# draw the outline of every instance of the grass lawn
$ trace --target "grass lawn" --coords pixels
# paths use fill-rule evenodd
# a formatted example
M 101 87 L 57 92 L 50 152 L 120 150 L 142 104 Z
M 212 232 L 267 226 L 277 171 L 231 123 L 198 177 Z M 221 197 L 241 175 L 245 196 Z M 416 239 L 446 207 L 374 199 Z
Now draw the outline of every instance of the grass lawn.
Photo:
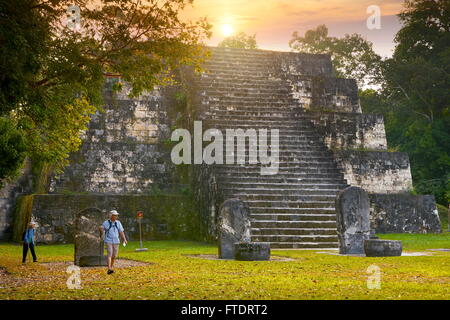
M 311 250 L 272 250 L 272 256 L 290 258 L 277 261 L 257 262 L 245 262 L 214 260 L 196 257 L 190 255 L 215 255 L 218 249 L 210 244 L 181 241 L 154 241 L 144 243 L 149 252 L 133 252 L 139 243 L 131 243 L 125 248 L 120 248 L 120 257 L 149 263 L 146 265 L 117 269 L 115 274 L 107 276 L 105 268 L 81 269 L 82 290 L 69 290 L 65 282 L 70 275 L 65 272 L 68 264 L 54 263 L 73 260 L 73 245 L 59 245 L 37 246 L 37 252 L 40 263 L 22 265 L 20 261 L 21 247 L 16 244 L 0 243 L 0 299 L 450 299 L 450 252 L 426 250 L 432 248 L 450 248 L 450 233 L 436 235 L 382 235 L 382 238 L 403 240 L 405 252 L 423 251 L 432 254 L 428 256 L 408 256 L 384 258 L 369 258 L 331 255 Z M 367 267 L 377 265 L 381 271 L 381 289 L 367 289 Z

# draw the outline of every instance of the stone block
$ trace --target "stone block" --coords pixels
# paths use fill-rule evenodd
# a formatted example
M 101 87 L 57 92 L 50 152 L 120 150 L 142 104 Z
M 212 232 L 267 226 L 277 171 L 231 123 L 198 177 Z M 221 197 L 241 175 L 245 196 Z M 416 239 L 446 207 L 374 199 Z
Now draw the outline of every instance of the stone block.
M 397 256 L 401 256 L 402 252 L 402 241 L 390 240 L 370 239 L 364 241 L 364 251 L 367 257 L 382 257 Z
M 82 256 L 79 261 L 79 266 L 82 267 L 102 266 L 107 266 L 107 257 L 103 255 L 102 256 L 96 255 L 92 256 Z
M 371 205 L 370 219 L 371 217 L 371 227 L 378 233 L 441 233 L 441 225 L 434 196 L 428 195 L 413 195 L 409 193 L 375 194 L 369 194 Z
M 227 199 L 222 205 L 219 212 L 218 230 L 219 242 L 219 258 L 224 259 L 235 259 L 235 242 L 250 242 L 250 212 L 248 207 L 242 200 L 235 198 L 237 199 Z
M 270 260 L 270 243 L 258 242 L 239 242 L 234 244 L 235 252 L 235 260 L 244 261 L 265 261 Z
M 75 230 L 74 241 L 75 247 L 74 264 L 81 266 L 90 266 L 99 265 L 100 262 L 104 260 L 104 246 L 99 228 L 107 216 L 100 210 L 96 208 L 88 208 L 75 215 Z
M 336 199 L 336 210 L 337 228 L 339 244 L 339 252 L 342 254 L 360 254 L 364 253 L 364 241 L 370 238 L 369 200 L 368 195 L 363 189 L 356 187 L 348 187 L 339 193 Z

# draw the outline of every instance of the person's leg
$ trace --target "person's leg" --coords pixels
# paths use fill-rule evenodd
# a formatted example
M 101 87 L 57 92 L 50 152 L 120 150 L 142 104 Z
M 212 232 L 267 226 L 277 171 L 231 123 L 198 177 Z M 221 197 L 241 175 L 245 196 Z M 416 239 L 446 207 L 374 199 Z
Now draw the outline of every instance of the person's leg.
M 114 244 L 113 246 L 112 244 L 112 251 L 113 253 L 111 259 L 111 271 L 113 268 L 115 260 L 118 255 L 118 251 L 119 245 Z
M 33 259 L 33 262 L 37 262 L 37 259 L 34 248 L 34 243 L 30 243 L 29 246 Z
M 107 249 L 107 253 L 108 253 L 107 257 L 108 267 L 108 271 L 111 270 L 112 266 L 112 254 L 113 256 L 112 244 L 108 243 L 106 243 Z
M 26 261 L 27 254 L 28 250 L 28 245 L 25 241 L 23 244 L 23 256 L 22 263 L 25 263 Z

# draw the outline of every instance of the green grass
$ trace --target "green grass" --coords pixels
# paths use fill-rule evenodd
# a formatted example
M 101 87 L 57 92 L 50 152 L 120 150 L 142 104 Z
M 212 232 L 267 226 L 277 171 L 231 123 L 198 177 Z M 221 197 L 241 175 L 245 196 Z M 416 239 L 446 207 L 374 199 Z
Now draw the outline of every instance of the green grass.
M 208 260 L 188 256 L 195 254 L 217 254 L 217 248 L 212 245 L 195 242 L 173 241 L 153 241 L 144 243 L 149 252 L 133 252 L 139 243 L 131 243 L 125 248 L 120 248 L 120 257 L 147 262 L 146 266 L 118 269 L 114 275 L 107 276 L 104 268 L 81 269 L 82 290 L 67 290 L 66 281 L 68 276 L 65 272 L 65 266 L 49 268 L 41 264 L 28 264 L 23 267 L 20 263 L 21 246 L 8 243 L 0 243 L 0 265 L 8 271 L 9 275 L 0 277 L 0 299 L 450 299 L 450 252 L 434 252 L 432 256 L 412 256 L 377 258 L 368 258 L 330 255 L 308 250 L 272 250 L 272 256 L 289 257 L 292 261 L 244 262 L 234 261 Z M 415 251 L 433 248 L 450 248 L 450 234 L 436 235 L 383 235 L 382 238 L 403 240 L 405 251 Z M 41 262 L 71 261 L 73 257 L 73 245 L 37 246 L 38 256 Z M 381 271 L 381 290 L 369 290 L 366 285 L 368 276 L 367 268 L 372 265 L 378 266 Z M 21 285 L 10 286 L 12 279 L 19 281 Z
M 444 232 L 440 234 L 378 234 L 380 239 L 397 240 L 401 240 L 402 242 L 403 249 L 408 251 L 415 250 L 424 250 L 434 248 L 450 248 L 450 232 Z

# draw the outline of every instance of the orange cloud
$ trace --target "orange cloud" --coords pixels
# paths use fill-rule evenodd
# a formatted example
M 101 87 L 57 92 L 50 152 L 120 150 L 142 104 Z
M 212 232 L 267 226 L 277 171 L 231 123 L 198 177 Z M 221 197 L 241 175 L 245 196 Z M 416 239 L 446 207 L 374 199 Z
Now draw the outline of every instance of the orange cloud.
M 277 0 L 194 0 L 194 7 L 187 10 L 184 14 L 187 18 L 207 17 L 209 21 L 213 26 L 213 37 L 208 44 L 215 45 L 224 38 L 220 30 L 224 24 L 230 24 L 236 32 L 243 31 L 249 34 L 256 34 L 258 43 L 261 48 L 283 50 L 289 50 L 288 43 L 293 31 L 303 32 L 320 24 L 326 24 L 333 34 L 332 25 L 339 24 L 339 33 L 344 29 L 345 24 L 349 25 L 347 33 L 354 33 L 354 22 L 360 22 L 363 26 L 368 16 L 366 10 L 371 5 L 379 5 L 383 16 L 392 16 L 397 14 L 401 11 L 403 0 Z M 394 32 L 390 30 L 385 30 L 390 38 Z

